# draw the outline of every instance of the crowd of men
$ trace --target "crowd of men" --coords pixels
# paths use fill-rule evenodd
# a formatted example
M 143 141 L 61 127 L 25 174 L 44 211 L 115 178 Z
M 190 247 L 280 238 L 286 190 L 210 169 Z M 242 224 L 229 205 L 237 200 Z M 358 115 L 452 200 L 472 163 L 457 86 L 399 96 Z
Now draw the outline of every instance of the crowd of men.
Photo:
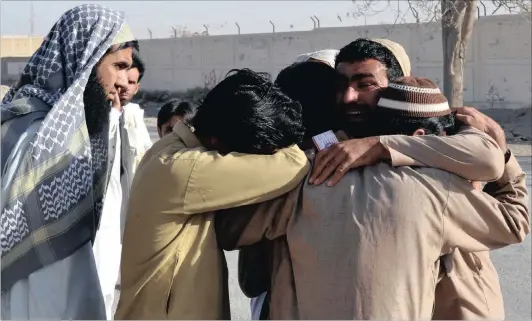
M 144 120 L 144 110 L 132 102 L 145 72 L 138 44 L 120 12 L 96 5 L 81 5 L 66 12 L 57 22 L 1 102 L 2 231 L 1 319 L 230 319 L 227 266 L 223 250 L 239 250 L 239 283 L 244 294 L 251 298 L 252 319 L 504 319 L 504 305 L 498 278 L 488 251 L 522 242 L 529 232 L 528 192 L 523 171 L 507 146 L 503 130 L 495 121 L 471 107 L 452 108 L 433 80 L 411 75 L 410 59 L 401 45 L 386 39 L 356 39 L 339 50 L 324 50 L 299 56 L 272 81 L 269 75 L 247 69 L 233 70 L 197 104 L 172 100 L 160 107 L 157 124 L 160 139 L 152 144 Z

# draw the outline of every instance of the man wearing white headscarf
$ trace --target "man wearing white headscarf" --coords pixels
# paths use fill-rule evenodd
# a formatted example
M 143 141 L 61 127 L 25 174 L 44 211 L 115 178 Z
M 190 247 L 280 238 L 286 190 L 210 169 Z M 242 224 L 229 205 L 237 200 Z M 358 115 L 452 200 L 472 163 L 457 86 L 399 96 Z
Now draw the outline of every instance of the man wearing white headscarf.
M 330 49 L 325 49 L 309 53 L 302 54 L 297 57 L 294 63 L 309 61 L 315 61 L 325 63 L 335 69 L 335 61 L 338 54 L 340 50 Z
M 17 84 L 13 86 L 3 99 L 1 108 L 2 134 L 1 157 L 2 179 L 1 218 L 2 272 L 1 319 L 106 319 L 106 313 L 92 247 L 104 208 L 114 199 L 103 201 L 109 197 L 105 190 L 112 190 L 111 182 L 117 166 L 115 156 L 116 137 L 109 129 L 111 106 L 118 111 L 120 107 L 119 93 L 127 84 L 127 69 L 131 66 L 133 50 L 139 48 L 124 20 L 124 13 L 94 5 L 81 5 L 66 12 L 55 24 L 41 46 L 29 60 Z

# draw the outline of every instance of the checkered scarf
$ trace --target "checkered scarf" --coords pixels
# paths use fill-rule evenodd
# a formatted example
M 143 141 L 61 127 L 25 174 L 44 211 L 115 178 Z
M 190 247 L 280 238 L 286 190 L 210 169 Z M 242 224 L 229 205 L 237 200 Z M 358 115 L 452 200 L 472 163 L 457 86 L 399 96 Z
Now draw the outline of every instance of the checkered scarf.
M 67 257 L 94 238 L 100 219 L 104 195 L 108 180 L 107 130 L 101 136 L 89 137 L 85 120 L 83 94 L 91 71 L 109 48 L 124 22 L 124 14 L 96 5 L 81 5 L 66 12 L 52 28 L 40 47 L 29 60 L 23 71 L 17 84 L 13 86 L 3 99 L 1 109 L 2 133 L 1 160 L 2 174 L 14 168 L 5 168 L 8 157 L 22 135 L 32 123 L 40 123 L 36 134 L 30 138 L 28 148 L 22 151 L 22 159 L 11 166 L 17 166 L 10 186 L 3 187 L 1 215 L 1 272 L 2 292 L 10 288 L 16 281 L 26 278 L 35 271 Z

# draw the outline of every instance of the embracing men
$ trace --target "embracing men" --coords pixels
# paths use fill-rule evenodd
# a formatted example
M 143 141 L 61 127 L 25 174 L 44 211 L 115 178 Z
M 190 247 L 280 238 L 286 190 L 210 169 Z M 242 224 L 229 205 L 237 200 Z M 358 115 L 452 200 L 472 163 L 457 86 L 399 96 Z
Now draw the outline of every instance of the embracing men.
M 121 273 L 122 291 L 115 319 L 220 319 L 229 317 L 226 267 L 223 254 L 215 239 L 227 249 L 258 242 L 265 236 L 279 242 L 273 248 L 271 318 L 375 318 L 379 317 L 430 318 L 440 256 L 458 246 L 470 249 L 485 249 L 519 241 L 522 231 L 512 231 L 500 221 L 506 206 L 479 191 L 473 191 L 470 181 L 437 169 L 394 168 L 383 163 L 360 172 L 351 172 L 334 190 L 325 186 L 308 186 L 306 178 L 309 168 L 305 154 L 293 144 L 302 143 L 304 136 L 300 103 L 289 97 L 262 75 L 248 70 L 241 70 L 230 74 L 207 95 L 190 122 L 178 122 L 170 133 L 157 142 L 143 159 L 133 183 L 125 231 Z M 497 180 L 504 170 L 504 154 L 493 139 L 470 128 L 454 136 L 445 137 L 427 136 L 409 137 L 400 135 L 362 140 L 368 155 L 391 158 L 392 165 L 427 165 L 453 171 L 467 179 L 484 181 Z M 368 61 L 375 52 L 369 51 L 354 57 L 349 54 L 344 61 L 349 64 L 358 62 L 366 69 L 360 73 L 346 65 L 350 75 L 345 83 L 351 102 L 368 102 L 348 104 L 350 122 L 341 126 L 354 138 L 369 134 L 365 111 L 377 105 L 379 89 L 388 85 L 388 78 L 408 75 L 410 71 L 406 61 L 391 63 L 394 50 L 407 58 L 402 48 L 384 40 L 379 43 L 389 49 L 381 52 L 381 61 Z M 489 226 L 499 230 L 493 236 L 499 243 L 494 242 L 481 223 L 477 236 L 466 238 L 470 225 L 456 217 L 456 204 L 462 205 L 464 198 L 472 198 L 465 208 L 479 222 L 479 209 L 485 210 Z M 435 246 L 420 251 L 424 244 L 421 237 L 441 238 L 440 249 Z M 451 234 L 441 235 L 443 215 L 449 215 L 448 222 L 456 225 Z M 511 215 L 528 214 L 520 193 Z M 388 253 L 393 262 L 403 259 L 409 265 L 395 271 L 386 261 Z M 451 201 L 452 215 L 443 212 L 451 191 L 458 195 Z M 453 119 L 439 103 L 438 116 Z M 341 292 L 326 284 L 340 282 L 344 280 Z M 381 282 L 392 277 L 387 272 L 393 272 L 399 282 Z M 391 291 L 377 302 L 385 287 Z M 340 173 L 348 172 L 341 159 Z M 370 248 L 376 249 L 380 257 L 372 256 Z M 405 292 L 412 295 L 412 301 L 405 300 Z M 335 112 L 332 102 L 329 107 L 325 112 Z M 383 239 L 382 248 L 376 241 L 381 235 Z M 428 264 L 413 262 L 420 257 Z M 429 86 L 428 92 L 435 93 L 438 89 Z M 321 170 L 313 181 L 321 181 Z M 234 208 L 246 204 L 258 204 L 248 207 Z M 450 131 L 452 126 L 445 125 L 440 127 Z M 214 232 L 215 216 L 218 228 Z
M 445 211 L 436 209 L 438 184 L 427 177 L 409 187 L 409 183 L 419 179 L 416 175 L 427 175 L 421 169 L 408 174 L 403 169 L 391 170 L 391 174 L 382 176 L 377 167 L 369 167 L 361 172 L 350 173 L 333 191 L 314 189 L 303 185 L 289 196 L 252 208 L 243 208 L 217 214 L 217 232 L 220 243 L 227 249 L 257 243 L 264 237 L 274 239 L 274 251 L 270 268 L 272 275 L 271 318 L 337 318 L 341 319 L 394 318 L 430 318 L 434 301 L 435 284 L 440 271 L 456 278 L 457 272 L 468 276 L 474 274 L 461 268 L 455 272 L 449 262 L 456 259 L 458 249 L 464 252 L 482 251 L 521 241 L 529 230 L 527 196 L 523 173 L 514 158 L 507 152 L 503 178 L 487 185 L 485 190 L 500 201 L 478 194 L 467 181 L 451 179 L 443 190 L 453 191 L 452 203 L 445 203 Z M 378 99 L 377 90 L 387 86 L 390 74 L 400 77 L 399 62 L 390 60 L 390 52 L 384 52 L 377 42 L 360 39 L 342 49 L 337 59 L 338 70 L 345 75 L 344 99 L 351 124 L 345 128 L 353 136 L 363 137 L 372 134 L 450 134 L 454 129 L 454 120 L 444 98 L 435 85 L 426 80 L 405 79 L 385 91 L 371 122 L 367 115 Z M 500 177 L 500 172 L 494 176 L 487 163 L 479 160 L 477 171 L 471 169 L 476 157 L 483 157 L 487 151 L 474 132 L 469 130 L 459 135 L 443 139 L 436 137 L 423 137 L 429 145 L 411 149 L 416 158 L 424 158 L 424 164 L 456 172 L 472 180 L 490 180 Z M 348 142 L 341 144 L 318 156 L 313 180 L 319 183 L 337 168 L 337 173 L 331 183 L 336 184 L 349 165 L 350 156 L 359 162 L 362 158 L 343 153 Z M 502 312 L 502 300 L 495 307 L 477 301 L 492 294 L 469 291 L 479 296 L 466 300 L 480 306 L 459 306 L 453 301 L 450 307 L 467 316 L 468 308 L 485 317 L 499 317 Z M 410 160 L 390 147 L 396 144 L 384 136 L 381 140 L 389 151 L 374 143 L 368 145 L 365 157 L 388 156 L 396 166 L 402 161 L 407 166 Z M 453 213 L 460 214 L 455 222 L 451 216 L 447 217 L 446 235 L 439 233 L 436 226 L 422 221 L 433 215 L 434 221 Z M 491 148 L 491 156 L 502 165 L 502 153 Z M 447 270 L 440 270 L 439 256 L 452 252 L 442 260 Z M 492 205 L 501 207 L 490 217 L 489 209 Z M 475 280 L 469 278 L 463 282 L 479 288 Z M 319 173 L 324 170 L 323 163 L 331 165 L 324 176 Z M 503 148 L 505 136 L 495 135 Z M 486 120 L 480 113 L 472 113 L 479 121 Z M 440 243 L 422 239 L 426 236 L 435 237 Z M 406 221 L 401 221 L 403 209 L 407 211 Z M 446 292 L 435 299 L 445 301 Z M 357 141 L 366 145 L 375 139 Z M 245 267 L 243 257 L 241 252 L 240 267 Z M 424 213 L 423 217 L 411 217 L 415 213 Z M 475 153 L 465 152 L 469 148 L 477 149 Z M 331 111 L 323 110 L 323 119 L 328 119 L 325 114 Z M 491 167 L 498 173 L 499 164 Z M 244 253 L 258 248 L 248 247 Z M 307 110 L 303 103 L 303 114 Z

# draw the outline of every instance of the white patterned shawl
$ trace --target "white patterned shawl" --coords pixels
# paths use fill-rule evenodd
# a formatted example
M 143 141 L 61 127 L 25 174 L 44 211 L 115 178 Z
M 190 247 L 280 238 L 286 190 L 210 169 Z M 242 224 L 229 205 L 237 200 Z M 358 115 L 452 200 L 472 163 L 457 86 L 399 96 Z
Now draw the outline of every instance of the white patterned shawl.
M 124 14 L 96 5 L 81 5 L 66 12 L 52 28 L 40 47 L 29 60 L 23 71 L 17 84 L 13 86 L 3 99 L 1 109 L 2 133 L 1 160 L 2 174 L 5 170 L 7 158 L 20 137 L 31 124 L 40 123 L 38 131 L 31 139 L 16 170 L 12 184 L 2 196 L 1 223 L 1 279 L 2 291 L 8 289 L 17 281 L 27 277 L 36 270 L 67 257 L 94 238 L 99 222 L 103 199 L 108 180 L 107 169 L 107 131 L 99 137 L 89 137 L 85 121 L 83 93 L 92 69 L 111 46 L 113 40 L 124 24 Z

